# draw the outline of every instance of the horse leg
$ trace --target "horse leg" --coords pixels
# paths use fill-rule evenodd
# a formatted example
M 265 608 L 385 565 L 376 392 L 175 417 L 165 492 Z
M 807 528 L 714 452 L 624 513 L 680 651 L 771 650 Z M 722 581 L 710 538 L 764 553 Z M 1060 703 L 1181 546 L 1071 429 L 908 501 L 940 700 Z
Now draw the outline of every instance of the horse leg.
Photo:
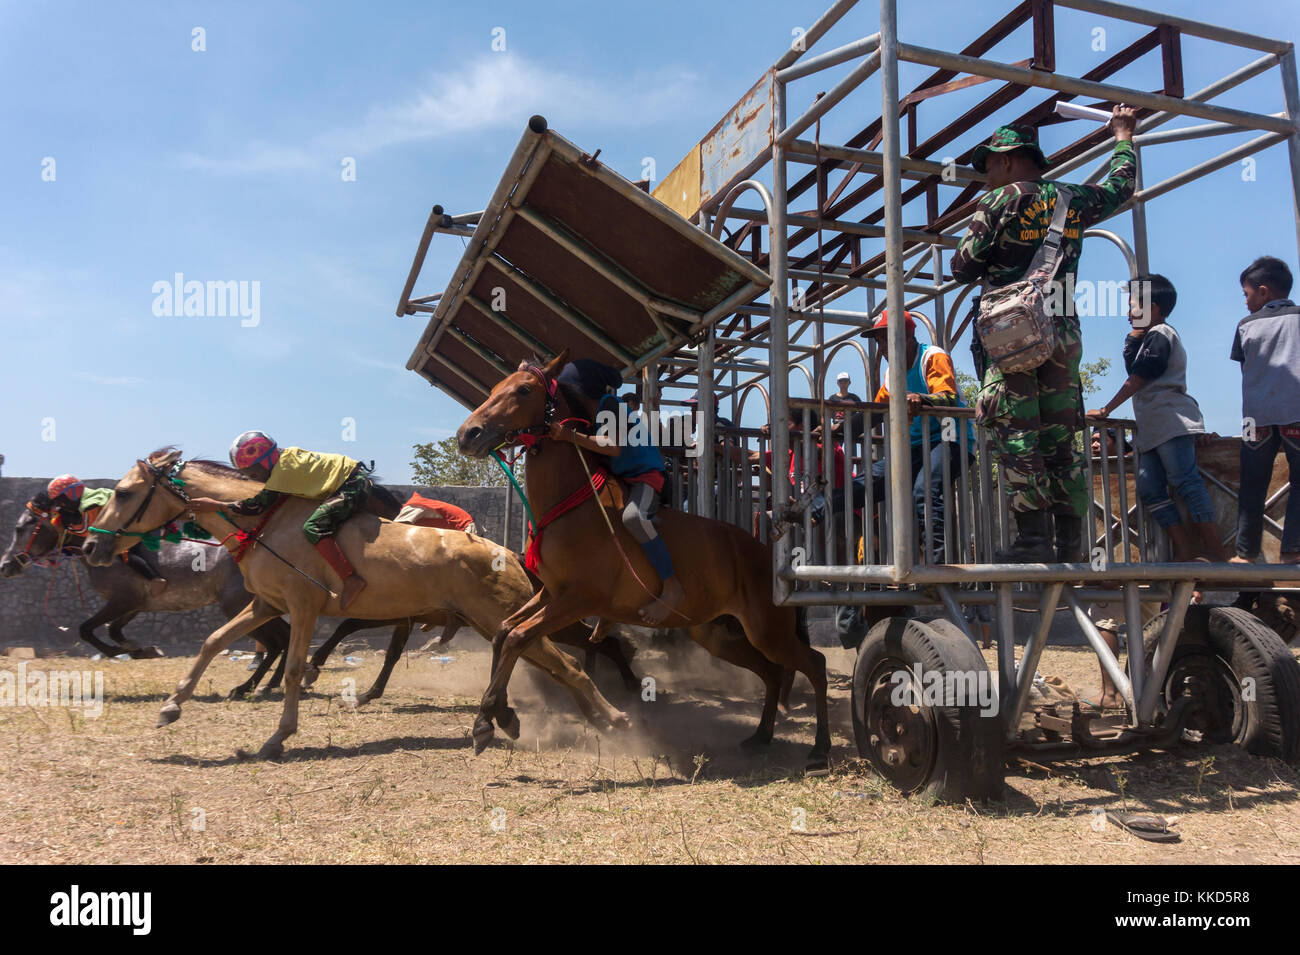
M 297 733 L 299 701 L 302 690 L 301 683 L 311 639 L 321 604 L 309 604 L 300 599 L 289 601 L 289 609 L 291 634 L 285 670 L 283 710 L 277 730 L 271 735 L 258 752 L 258 759 L 279 759 L 284 753 L 284 740 Z
M 100 626 L 106 623 L 110 623 L 129 610 L 121 604 L 111 601 L 103 606 L 97 613 L 83 622 L 79 627 L 79 635 L 83 641 L 94 647 L 106 657 L 111 657 L 125 650 L 121 645 L 114 647 L 99 640 L 95 635 L 95 630 Z
M 392 671 L 402 654 L 412 629 L 412 622 L 408 619 L 394 627 L 383 665 L 373 685 L 357 698 L 357 706 L 363 705 L 374 699 L 380 698 L 383 694 Z
M 616 708 L 606 700 L 589 676 L 577 666 L 575 660 L 556 646 L 550 638 L 543 638 L 524 649 L 520 655 L 531 664 L 546 672 L 552 679 L 564 686 L 588 722 L 600 729 L 621 728 L 630 725 L 626 714 Z M 509 720 L 505 726 L 498 719 L 498 724 L 504 731 L 509 732 Z M 518 725 L 516 719 L 513 727 L 517 737 Z
M 754 734 L 740 744 L 748 750 L 771 744 L 774 734 L 774 726 L 782 680 L 782 668 L 768 659 L 744 638 L 717 624 L 706 624 L 689 628 L 691 638 L 715 657 L 753 672 L 763 681 L 765 689 L 765 701 L 759 723 Z
M 618 670 L 625 689 L 632 693 L 640 688 L 640 680 L 630 666 L 629 658 L 632 654 L 628 653 L 623 640 L 616 635 L 610 635 L 596 644 L 596 652 L 610 660 Z
M 233 688 L 228 695 L 230 700 L 242 699 L 257 687 L 269 668 L 282 653 L 286 641 L 281 629 L 273 626 L 274 621 L 263 625 L 249 635 L 261 643 L 266 649 L 258 666 L 252 676 L 243 683 Z
M 371 628 L 376 625 L 377 621 L 362 620 L 357 618 L 349 618 L 342 621 L 312 656 L 311 660 L 305 667 L 303 682 L 304 688 L 309 687 L 318 679 L 320 669 L 341 640 L 355 632 Z
M 491 678 L 473 728 L 475 754 L 480 754 L 494 736 L 490 720 L 495 719 L 504 732 L 512 738 L 518 738 L 518 717 L 507 704 L 506 690 L 514 667 L 524 650 L 539 638 L 574 623 L 591 613 L 585 602 L 567 594 L 546 600 L 542 589 L 507 621 L 519 618 L 524 609 L 541 604 L 531 616 L 507 630 L 504 623 L 493 642 L 494 659 Z M 589 684 L 591 679 L 583 674 Z
M 126 652 L 134 659 L 151 659 L 163 656 L 162 652 L 155 646 L 142 648 L 127 639 L 124 634 L 124 628 L 133 621 L 140 611 L 133 609 L 108 623 L 108 635 L 120 648 L 118 652 Z
M 537 609 L 544 599 L 545 589 L 538 589 L 521 607 L 502 621 L 498 626 L 495 636 L 491 639 L 492 653 L 490 668 L 489 689 L 498 670 L 506 638 L 513 626 L 529 618 Z M 503 683 L 492 699 L 492 709 L 485 712 L 481 706 L 479 717 L 475 724 L 476 739 L 482 737 L 489 741 L 492 737 L 491 725 L 488 721 L 485 734 L 481 727 L 481 719 L 497 719 L 499 726 L 504 719 L 503 731 L 509 726 L 517 727 L 517 719 L 509 707 L 507 688 Z M 476 753 L 481 751 L 476 742 Z
M 774 612 L 771 606 L 762 607 L 756 598 L 739 619 L 749 641 L 768 659 L 782 667 L 803 673 L 812 685 L 816 696 L 816 713 L 817 725 L 814 746 L 809 754 L 807 771 L 816 775 L 827 772 L 830 746 L 825 656 L 799 639 L 793 614 Z
M 194 664 L 161 709 L 156 726 L 160 727 L 176 721 L 181 716 L 181 704 L 192 696 L 199 678 L 214 657 L 220 652 L 267 620 L 279 616 L 279 611 L 256 597 L 247 606 L 209 636 L 205 641 Z

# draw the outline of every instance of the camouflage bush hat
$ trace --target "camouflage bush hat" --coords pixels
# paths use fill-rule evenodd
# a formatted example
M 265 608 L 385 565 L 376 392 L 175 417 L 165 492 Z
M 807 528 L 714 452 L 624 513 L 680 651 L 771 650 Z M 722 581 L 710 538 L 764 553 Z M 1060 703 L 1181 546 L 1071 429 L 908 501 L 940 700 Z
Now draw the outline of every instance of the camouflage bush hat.
M 1022 148 L 1027 149 L 1035 158 L 1040 168 L 1045 169 L 1051 165 L 1039 146 L 1037 128 L 1028 124 L 1014 124 L 1000 127 L 996 130 L 987 144 L 983 144 L 976 148 L 972 156 L 971 165 L 979 173 L 985 173 L 988 154 L 1008 152 Z

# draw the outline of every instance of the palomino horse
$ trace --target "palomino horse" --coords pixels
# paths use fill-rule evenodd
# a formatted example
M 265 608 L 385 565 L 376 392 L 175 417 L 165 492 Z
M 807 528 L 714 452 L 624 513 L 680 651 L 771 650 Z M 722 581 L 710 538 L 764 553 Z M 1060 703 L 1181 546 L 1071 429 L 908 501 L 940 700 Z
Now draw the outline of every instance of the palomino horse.
M 276 758 L 283 754 L 285 740 L 297 731 L 301 682 L 311 637 L 319 615 L 384 621 L 399 617 L 444 625 L 459 617 L 486 638 L 498 631 L 503 618 L 533 592 L 521 567 L 508 553 L 488 540 L 461 532 L 392 522 L 364 512 L 347 521 L 336 536 L 368 585 L 343 614 L 336 593 L 341 583 L 300 530 L 317 502 L 287 495 L 273 512 L 247 517 L 207 511 L 194 516 L 203 528 L 241 556 L 245 586 L 255 597 L 241 612 L 207 639 L 196 663 L 161 710 L 159 726 L 179 718 L 181 703 L 192 695 L 198 676 L 220 649 L 265 621 L 287 611 L 291 628 L 283 710 L 279 727 L 259 750 L 260 758 Z M 190 495 L 228 501 L 245 499 L 261 490 L 262 485 L 215 461 L 181 461 L 179 450 L 165 448 L 140 461 L 121 480 L 85 548 L 89 563 L 103 566 L 131 545 L 130 535 L 159 527 L 190 511 Z M 567 688 L 586 717 L 597 726 L 626 725 L 627 717 L 608 703 L 574 661 L 547 641 L 530 659 Z M 518 721 L 502 719 L 502 730 L 517 737 Z
M 769 548 L 733 525 L 666 509 L 660 512 L 660 533 L 667 544 L 686 595 L 664 624 L 686 626 L 692 638 L 718 657 L 753 671 L 765 682 L 766 699 L 758 728 L 746 745 L 768 744 L 772 738 L 783 668 L 803 672 L 816 692 L 817 731 L 808 770 L 824 771 L 830 750 L 824 657 L 801 639 L 795 608 L 772 605 L 772 562 Z M 530 642 L 590 615 L 621 623 L 641 623 L 640 609 L 648 602 L 646 586 L 658 591 L 659 581 L 642 550 L 615 514 L 612 534 L 598 507 L 586 501 L 547 526 L 540 542 L 538 574 L 545 587 L 504 621 L 494 641 L 494 671 L 474 727 L 476 750 L 481 751 L 493 737 L 491 722 L 506 710 L 505 693 L 514 664 Z M 591 421 L 591 403 L 554 383 L 567 358 L 567 349 L 543 367 L 526 362 L 501 382 L 460 427 L 457 437 L 461 452 L 479 458 L 502 446 L 520 443 L 520 435 L 534 436 L 526 473 L 527 493 L 535 514 L 545 514 L 589 482 L 587 461 L 573 444 L 546 438 L 554 414 Z M 726 614 L 738 619 L 746 640 L 726 639 L 726 629 L 709 623 Z
M 250 600 L 237 566 L 224 549 L 187 541 L 163 544 L 156 559 L 160 571 L 169 581 L 162 595 L 154 595 L 145 580 L 119 560 L 105 567 L 88 567 L 89 584 L 105 601 L 101 608 L 79 626 L 80 638 L 107 656 L 126 653 L 137 659 L 161 656 L 158 648 L 141 648 L 123 638 L 123 628 L 141 612 L 187 612 L 216 604 L 228 618 L 238 613 Z M 47 497 L 39 495 L 28 502 L 15 525 L 11 544 L 0 560 L 0 576 L 13 578 L 32 564 L 80 560 L 84 537 L 55 527 L 52 522 L 53 510 Z M 269 648 L 261 668 L 249 680 L 232 691 L 232 697 L 240 697 L 252 690 L 288 643 L 289 629 L 281 619 L 266 622 L 251 635 Z M 94 631 L 106 623 L 112 644 L 99 640 Z M 281 671 L 277 671 L 271 685 L 278 685 Z

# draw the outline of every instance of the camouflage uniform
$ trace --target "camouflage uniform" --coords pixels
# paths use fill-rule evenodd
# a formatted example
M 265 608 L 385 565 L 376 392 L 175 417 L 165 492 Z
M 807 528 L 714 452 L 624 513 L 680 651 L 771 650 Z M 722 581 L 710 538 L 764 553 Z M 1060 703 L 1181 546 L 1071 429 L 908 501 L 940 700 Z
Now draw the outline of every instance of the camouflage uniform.
M 340 486 L 313 511 L 303 526 L 304 535 L 314 545 L 324 538 L 334 536 L 345 521 L 362 510 L 374 489 L 374 485 L 362 466 L 357 466 Z M 243 515 L 254 515 L 263 513 L 282 496 L 282 492 L 264 489 L 257 494 L 230 507 L 233 512 Z
M 1136 172 L 1135 152 L 1130 142 L 1116 142 L 1106 180 L 1099 185 L 1071 185 L 1072 196 L 1062 243 L 1062 258 L 1056 281 L 1062 284 L 1063 313 L 1056 316 L 1057 349 L 1045 364 L 1031 371 L 1005 374 L 992 364 L 985 372 L 977 405 L 977 421 L 990 430 L 990 442 L 1005 477 L 1010 508 L 1015 512 L 1050 511 L 1059 514 L 1086 514 L 1089 497 L 1081 460 L 1074 446 L 1074 435 L 1084 424 L 1080 382 L 1081 332 L 1072 297 L 1084 230 L 1114 213 L 1133 194 Z M 993 289 L 1022 279 L 1050 225 L 1058 188 L 1048 181 L 1021 181 L 991 191 L 981 199 L 972 222 L 950 264 L 953 277 L 968 284 L 980 280 Z

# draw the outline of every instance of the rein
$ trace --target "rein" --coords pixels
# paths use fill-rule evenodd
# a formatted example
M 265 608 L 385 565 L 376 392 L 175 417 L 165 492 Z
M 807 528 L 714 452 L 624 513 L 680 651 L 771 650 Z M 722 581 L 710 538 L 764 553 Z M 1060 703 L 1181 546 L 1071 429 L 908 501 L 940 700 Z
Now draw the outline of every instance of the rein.
M 539 523 L 535 520 L 529 501 L 515 478 L 498 453 L 501 448 L 516 443 L 525 445 L 525 453 L 540 454 L 540 435 L 549 435 L 551 422 L 556 412 L 557 400 L 557 382 L 548 381 L 544 372 L 535 366 L 529 365 L 524 369 L 535 375 L 544 386 L 548 396 L 543 422 L 507 433 L 505 439 L 491 453 L 507 476 L 521 500 L 529 518 L 529 537 L 525 557 L 525 567 L 534 574 L 540 568 L 540 544 L 544 528 L 592 497 L 628 572 L 652 601 L 658 603 L 688 622 L 690 618 L 676 608 L 667 606 L 647 585 L 636 572 L 599 497 L 600 490 L 611 477 L 610 473 L 605 467 L 598 467 L 593 474 L 580 447 L 573 445 L 586 476 L 586 482 L 547 511 Z M 584 418 L 574 416 L 561 419 L 559 425 L 580 421 L 590 426 L 591 422 Z M 528 435 L 529 441 L 518 440 L 521 435 Z
M 159 486 L 166 482 L 165 489 L 180 499 L 185 505 L 178 514 L 164 522 L 157 530 L 173 523 L 180 517 L 192 511 L 192 501 L 185 489 L 185 482 L 175 475 L 184 467 L 184 462 L 176 461 L 166 471 L 143 459 L 140 463 L 153 475 L 153 480 L 143 502 L 118 531 L 90 526 L 88 532 L 117 536 L 137 536 L 143 538 L 153 533 L 128 532 L 124 529 L 143 515 L 145 509 Z M 282 497 L 251 533 L 243 530 L 228 514 L 219 510 L 218 514 L 233 527 L 234 531 L 218 542 L 223 545 L 233 537 L 239 542 L 231 552 L 237 562 L 242 559 L 251 548 L 259 544 L 271 555 L 333 598 L 337 596 L 330 588 L 298 567 L 260 539 L 260 535 L 276 509 L 283 501 Z

